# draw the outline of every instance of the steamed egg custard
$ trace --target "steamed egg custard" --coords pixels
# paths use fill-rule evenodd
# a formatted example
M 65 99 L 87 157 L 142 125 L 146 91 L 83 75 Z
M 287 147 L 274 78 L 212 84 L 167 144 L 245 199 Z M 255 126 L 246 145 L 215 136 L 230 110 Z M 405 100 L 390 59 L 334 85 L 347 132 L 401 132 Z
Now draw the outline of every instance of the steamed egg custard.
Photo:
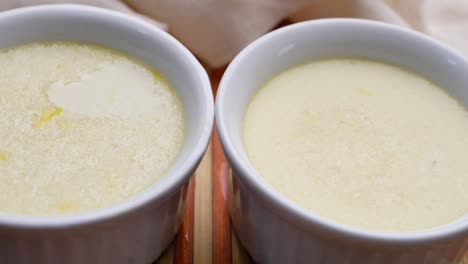
M 244 116 L 243 140 L 249 160 L 261 177 L 283 195 L 306 210 L 339 223 L 378 231 L 399 232 L 429 229 L 446 224 L 468 213 L 468 113 L 462 105 L 435 84 L 416 74 L 394 66 L 374 61 L 344 58 L 317 61 L 295 67 L 279 74 L 264 85 L 253 98 Z
M 184 135 L 184 118 L 182 106 L 173 88 L 155 70 L 136 60 L 116 51 L 92 45 L 62 42 L 34 43 L 0 51 L 0 212 L 44 216 L 72 213 L 95 209 L 115 204 L 144 190 L 164 175 L 175 160 L 181 148 Z

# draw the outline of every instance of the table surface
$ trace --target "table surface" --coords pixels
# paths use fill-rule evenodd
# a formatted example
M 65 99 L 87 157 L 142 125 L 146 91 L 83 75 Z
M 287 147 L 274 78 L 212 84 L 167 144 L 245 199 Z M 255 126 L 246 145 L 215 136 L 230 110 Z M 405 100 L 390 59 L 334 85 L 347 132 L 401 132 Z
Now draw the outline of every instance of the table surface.
M 154 264 L 205 264 L 209 263 L 218 264 L 245 264 L 254 263 L 240 243 L 231 228 L 227 204 L 227 185 L 228 165 L 223 153 L 216 130 L 214 128 L 211 142 L 201 163 L 194 176 L 189 192 L 186 212 L 181 229 L 171 245 L 166 250 Z M 209 72 L 214 95 L 215 95 L 224 69 Z M 467 253 L 458 264 L 468 264 L 468 251 Z

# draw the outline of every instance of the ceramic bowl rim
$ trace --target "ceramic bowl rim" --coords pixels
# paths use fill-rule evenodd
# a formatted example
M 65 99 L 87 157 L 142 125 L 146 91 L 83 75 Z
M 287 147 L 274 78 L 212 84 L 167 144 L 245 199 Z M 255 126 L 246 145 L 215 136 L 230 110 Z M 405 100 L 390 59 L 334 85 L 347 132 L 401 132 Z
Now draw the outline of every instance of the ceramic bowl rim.
M 215 104 L 215 121 L 220 140 L 230 165 L 243 184 L 258 197 L 279 216 L 294 223 L 304 230 L 314 231 L 330 238 L 337 238 L 355 242 L 371 243 L 404 246 L 445 241 L 458 237 L 468 235 L 468 222 L 449 227 L 442 230 L 438 228 L 411 232 L 383 232 L 373 231 L 341 224 L 335 222 L 303 209 L 290 201 L 267 184 L 255 171 L 252 167 L 244 163 L 234 145 L 236 145 L 229 136 L 224 113 L 230 110 L 225 106 L 226 92 L 232 79 L 237 78 L 242 78 L 242 76 L 235 76 L 239 64 L 247 57 L 254 56 L 256 50 L 259 46 L 272 41 L 291 31 L 298 30 L 307 30 L 307 28 L 316 28 L 333 25 L 334 28 L 342 26 L 371 27 L 375 30 L 384 28 L 398 33 L 415 37 L 421 42 L 428 42 L 447 53 L 467 63 L 467 59 L 459 52 L 421 33 L 402 27 L 375 21 L 351 18 L 327 18 L 297 23 L 273 31 L 259 38 L 251 43 L 240 52 L 229 65 L 224 74 L 220 83 Z
M 193 85 L 201 95 L 203 102 L 199 107 L 201 132 L 196 142 L 189 146 L 189 151 L 182 165 L 176 170 L 172 170 L 159 180 L 143 191 L 126 200 L 104 208 L 66 215 L 52 216 L 32 216 L 0 213 L 0 227 L 28 229 L 55 229 L 75 227 L 97 223 L 131 213 L 142 207 L 151 203 L 162 202 L 175 192 L 190 179 L 191 174 L 204 154 L 210 140 L 214 120 L 214 102 L 209 79 L 205 70 L 191 52 L 182 44 L 171 35 L 142 19 L 123 13 L 102 8 L 76 4 L 50 4 L 18 8 L 0 12 L 0 21 L 7 20 L 20 20 L 31 15 L 52 16 L 59 14 L 64 15 L 77 15 L 84 19 L 96 18 L 105 19 L 110 23 L 117 24 L 122 21 L 135 28 L 144 29 L 146 34 L 150 34 L 163 44 L 166 49 L 172 49 L 179 54 L 197 76 L 197 84 Z

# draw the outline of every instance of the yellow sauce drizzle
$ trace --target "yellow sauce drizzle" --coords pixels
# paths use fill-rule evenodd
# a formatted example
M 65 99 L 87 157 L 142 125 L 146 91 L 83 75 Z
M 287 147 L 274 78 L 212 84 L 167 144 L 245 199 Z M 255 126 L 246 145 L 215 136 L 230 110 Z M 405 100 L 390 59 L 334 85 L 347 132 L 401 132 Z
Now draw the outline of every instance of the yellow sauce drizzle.
M 8 154 L 5 152 L 0 151 L 0 161 L 6 161 L 8 158 Z
M 357 88 L 356 91 L 358 93 L 365 96 L 372 96 L 375 94 L 367 90 L 361 88 Z
M 37 123 L 32 125 L 35 128 L 39 128 L 46 124 L 48 122 L 55 116 L 59 115 L 62 111 L 62 109 L 58 107 L 53 106 L 47 109 L 43 112 L 41 117 Z

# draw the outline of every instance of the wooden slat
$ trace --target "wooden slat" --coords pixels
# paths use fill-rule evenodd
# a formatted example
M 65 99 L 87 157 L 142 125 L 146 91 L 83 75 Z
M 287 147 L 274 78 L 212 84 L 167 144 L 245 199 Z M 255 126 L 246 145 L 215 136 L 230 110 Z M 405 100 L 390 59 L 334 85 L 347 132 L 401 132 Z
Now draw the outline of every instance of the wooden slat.
M 216 130 L 212 137 L 213 147 L 213 174 L 212 178 L 213 190 L 213 264 L 227 264 L 231 263 L 231 228 L 228 209 L 227 198 L 227 171 L 228 167 L 222 151 L 222 150 Z
M 212 157 L 211 144 L 210 144 L 204 157 L 196 173 L 197 188 L 195 190 L 195 201 L 194 224 L 194 264 L 212 264 L 212 191 L 211 193 L 212 187 L 211 180 L 212 170 L 211 166 L 212 162 Z
M 175 243 L 174 256 L 174 264 L 193 264 L 193 232 L 194 224 L 193 226 L 194 216 L 194 197 L 195 191 L 196 181 L 195 177 L 193 177 L 190 185 L 187 197 L 187 201 L 186 210 L 183 221 L 182 225 L 177 235 Z
M 227 172 L 228 166 L 223 153 L 216 130 L 214 129 L 212 137 L 212 164 L 212 168 L 213 218 L 213 226 L 212 230 L 213 242 L 213 264 L 230 264 L 232 259 L 231 250 L 231 228 L 227 200 Z M 225 69 L 219 69 L 211 72 L 210 76 L 214 97 L 216 95 L 220 81 Z

